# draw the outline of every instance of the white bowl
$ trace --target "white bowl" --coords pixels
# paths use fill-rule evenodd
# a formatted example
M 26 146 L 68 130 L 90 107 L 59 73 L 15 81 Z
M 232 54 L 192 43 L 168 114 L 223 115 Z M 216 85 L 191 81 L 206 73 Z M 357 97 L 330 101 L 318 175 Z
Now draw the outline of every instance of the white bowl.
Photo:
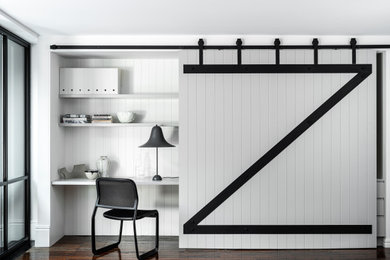
M 133 121 L 134 121 L 135 117 L 135 113 L 131 112 L 117 112 L 116 114 L 118 118 L 119 122 L 124 123 L 129 123 Z
M 99 172 L 97 171 L 85 171 L 85 174 L 88 179 L 93 180 L 97 179 L 99 176 Z

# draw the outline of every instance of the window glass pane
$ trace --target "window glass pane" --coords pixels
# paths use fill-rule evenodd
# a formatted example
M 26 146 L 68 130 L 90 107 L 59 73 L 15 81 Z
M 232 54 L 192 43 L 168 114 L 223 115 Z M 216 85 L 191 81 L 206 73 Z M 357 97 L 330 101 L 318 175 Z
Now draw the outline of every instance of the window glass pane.
M 13 183 L 8 185 L 8 243 L 9 247 L 10 247 L 21 239 L 25 236 L 25 202 L 25 181 L 21 181 Z
M 25 175 L 25 164 L 24 160 L 25 150 L 24 152 L 25 144 L 24 135 L 25 131 L 24 116 L 25 116 L 24 105 L 25 102 L 24 97 L 25 68 L 24 63 L 24 47 L 10 40 L 8 40 L 8 102 L 7 110 L 8 120 L 8 180 Z

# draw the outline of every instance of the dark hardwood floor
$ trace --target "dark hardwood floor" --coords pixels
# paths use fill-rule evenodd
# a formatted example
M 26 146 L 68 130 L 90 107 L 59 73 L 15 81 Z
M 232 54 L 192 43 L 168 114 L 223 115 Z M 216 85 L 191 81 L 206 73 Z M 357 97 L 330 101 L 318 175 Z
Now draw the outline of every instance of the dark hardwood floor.
M 180 249 L 178 247 L 178 237 L 160 237 L 160 245 L 159 256 L 150 259 L 168 259 L 172 260 L 177 259 L 269 259 L 364 259 L 386 259 L 386 255 L 390 260 L 390 249 L 385 249 L 381 248 L 375 249 L 345 250 L 220 250 Z M 66 236 L 50 248 L 32 248 L 17 259 L 28 259 L 35 260 L 52 259 L 54 260 L 77 259 L 136 259 L 135 254 L 134 244 L 131 237 L 124 237 L 120 245 L 120 249 L 113 250 L 106 254 L 98 257 L 92 255 L 89 236 Z M 153 237 L 141 237 L 139 240 L 140 249 L 143 252 L 153 247 Z M 98 237 L 97 241 L 100 246 L 114 242 L 116 237 Z

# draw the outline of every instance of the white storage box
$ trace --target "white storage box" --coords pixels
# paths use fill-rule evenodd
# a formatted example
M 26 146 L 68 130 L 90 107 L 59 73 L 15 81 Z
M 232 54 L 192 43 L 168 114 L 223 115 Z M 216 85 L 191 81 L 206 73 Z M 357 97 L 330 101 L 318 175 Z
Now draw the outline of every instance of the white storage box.
M 60 68 L 60 94 L 77 94 L 75 95 L 84 94 L 119 94 L 119 68 Z

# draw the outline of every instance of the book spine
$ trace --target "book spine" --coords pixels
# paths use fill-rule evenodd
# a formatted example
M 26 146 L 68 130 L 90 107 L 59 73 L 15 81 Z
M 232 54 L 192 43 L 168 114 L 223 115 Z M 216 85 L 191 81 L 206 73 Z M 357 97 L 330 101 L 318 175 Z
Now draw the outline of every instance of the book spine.
M 86 118 L 90 117 L 89 115 L 79 114 L 67 114 L 62 117 L 64 118 Z

